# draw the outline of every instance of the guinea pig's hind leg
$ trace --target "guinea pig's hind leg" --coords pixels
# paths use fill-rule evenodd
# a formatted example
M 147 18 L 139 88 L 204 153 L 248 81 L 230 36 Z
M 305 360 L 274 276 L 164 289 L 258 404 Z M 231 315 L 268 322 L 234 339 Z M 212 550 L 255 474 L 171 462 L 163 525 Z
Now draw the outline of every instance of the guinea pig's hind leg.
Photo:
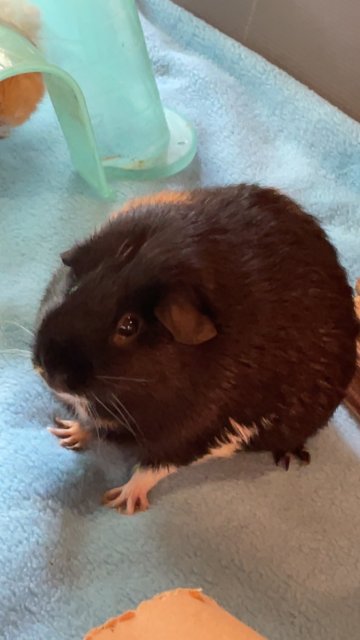
M 149 467 L 143 467 L 140 465 L 135 470 L 129 481 L 125 484 L 109 491 L 104 494 L 102 502 L 105 506 L 115 509 L 128 515 L 132 515 L 137 511 L 144 511 L 149 507 L 148 494 L 155 485 L 163 479 L 177 470 L 175 466 L 166 466 L 157 468 Z
M 299 447 L 293 451 L 293 456 L 299 460 L 301 462 L 306 465 L 310 464 L 311 460 L 311 455 L 308 450 L 304 447 Z
M 290 452 L 277 451 L 273 452 L 273 458 L 277 466 L 283 466 L 286 471 L 288 470 L 290 465 L 291 459 L 293 457 L 297 459 L 304 464 L 308 465 L 311 461 L 311 455 L 303 445 Z
M 54 421 L 56 426 L 48 428 L 49 432 L 56 436 L 60 440 L 60 445 L 68 449 L 81 450 L 85 448 L 92 438 L 91 433 L 82 427 L 78 421 L 72 420 L 63 420 L 56 417 Z

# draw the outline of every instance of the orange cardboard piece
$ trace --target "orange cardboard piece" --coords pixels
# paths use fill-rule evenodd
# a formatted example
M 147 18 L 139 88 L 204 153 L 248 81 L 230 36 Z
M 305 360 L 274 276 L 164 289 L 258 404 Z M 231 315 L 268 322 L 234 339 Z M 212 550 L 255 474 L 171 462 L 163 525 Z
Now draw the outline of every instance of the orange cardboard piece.
M 202 638 L 206 640 L 265 640 L 265 638 L 251 629 L 227 612 L 212 599 L 205 595 L 200 590 L 188 589 L 176 589 L 156 596 L 150 600 L 144 601 L 133 611 L 129 611 L 116 618 L 111 619 L 102 626 L 92 630 L 85 636 L 84 640 L 143 640 L 147 639 L 166 640 L 189 640 Z

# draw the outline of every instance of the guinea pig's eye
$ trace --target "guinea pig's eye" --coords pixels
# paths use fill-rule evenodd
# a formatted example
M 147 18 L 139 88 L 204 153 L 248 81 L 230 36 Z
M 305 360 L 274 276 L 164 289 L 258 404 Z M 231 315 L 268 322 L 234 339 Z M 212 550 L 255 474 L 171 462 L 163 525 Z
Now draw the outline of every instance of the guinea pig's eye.
M 115 332 L 114 339 L 115 344 L 120 345 L 124 343 L 127 340 L 136 336 L 139 331 L 140 327 L 140 319 L 136 314 L 132 313 L 125 313 L 118 322 L 116 328 Z

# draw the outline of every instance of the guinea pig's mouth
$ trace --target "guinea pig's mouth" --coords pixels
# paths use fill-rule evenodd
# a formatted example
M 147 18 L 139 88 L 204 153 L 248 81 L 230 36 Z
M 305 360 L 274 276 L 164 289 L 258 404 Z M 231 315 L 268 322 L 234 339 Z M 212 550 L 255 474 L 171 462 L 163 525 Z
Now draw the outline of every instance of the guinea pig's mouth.
M 35 372 L 36 373 L 41 376 L 41 377 L 45 379 L 45 372 L 44 368 L 40 365 L 33 362 L 33 368 Z
M 69 376 L 65 374 L 60 374 L 51 376 L 44 367 L 37 363 L 33 363 L 33 367 L 35 372 L 42 378 L 49 388 L 68 404 L 73 404 L 72 399 L 76 399 L 83 398 L 84 394 L 80 394 L 72 390 L 69 385 Z
M 75 338 L 67 339 L 49 338 L 51 339 L 43 340 L 41 344 L 37 343 L 34 348 L 32 361 L 34 369 L 44 380 L 52 390 L 58 393 L 65 393 L 77 396 L 82 396 L 89 386 L 90 382 L 93 378 L 94 373 L 92 364 L 81 345 L 80 346 Z
M 110 407 L 93 393 L 92 398 L 88 398 L 85 393 L 79 393 L 71 392 L 65 388 L 60 379 L 58 383 L 47 375 L 46 369 L 39 364 L 33 361 L 33 367 L 35 372 L 41 376 L 51 390 L 55 393 L 58 398 L 72 409 L 79 419 L 86 420 L 87 424 L 97 424 L 106 429 L 113 429 L 116 424 L 123 424 L 125 427 L 129 421 L 122 411 L 119 414 L 120 408 L 114 404 Z M 128 430 L 132 432 L 131 425 L 128 425 Z

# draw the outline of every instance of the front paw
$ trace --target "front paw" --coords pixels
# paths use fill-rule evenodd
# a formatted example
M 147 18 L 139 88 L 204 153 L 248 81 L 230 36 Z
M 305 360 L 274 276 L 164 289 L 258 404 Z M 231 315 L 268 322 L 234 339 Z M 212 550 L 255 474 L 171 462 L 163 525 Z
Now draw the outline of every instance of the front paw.
M 149 501 L 147 495 L 138 493 L 131 486 L 131 480 L 120 487 L 115 487 L 115 489 L 111 489 L 104 494 L 103 500 L 103 504 L 111 509 L 115 509 L 131 517 L 136 511 L 146 511 L 149 507 Z
M 113 508 L 128 515 L 132 515 L 137 511 L 145 511 L 149 508 L 148 494 L 155 485 L 170 474 L 175 473 L 176 467 L 168 465 L 168 466 L 154 468 L 152 467 L 145 467 L 139 466 L 135 471 L 130 479 L 126 484 L 108 491 L 103 497 L 103 504 L 109 508 Z
M 81 450 L 86 448 L 91 439 L 91 434 L 81 426 L 79 422 L 70 420 L 62 420 L 58 418 L 55 418 L 56 427 L 48 427 L 49 432 L 56 436 L 59 440 L 60 445 L 68 449 Z
M 133 515 L 135 512 L 148 510 L 149 502 L 147 496 L 147 490 L 136 483 L 133 476 L 130 481 L 123 485 L 112 489 L 108 491 L 104 494 L 102 502 L 105 506 L 118 510 L 118 511 L 127 515 Z

